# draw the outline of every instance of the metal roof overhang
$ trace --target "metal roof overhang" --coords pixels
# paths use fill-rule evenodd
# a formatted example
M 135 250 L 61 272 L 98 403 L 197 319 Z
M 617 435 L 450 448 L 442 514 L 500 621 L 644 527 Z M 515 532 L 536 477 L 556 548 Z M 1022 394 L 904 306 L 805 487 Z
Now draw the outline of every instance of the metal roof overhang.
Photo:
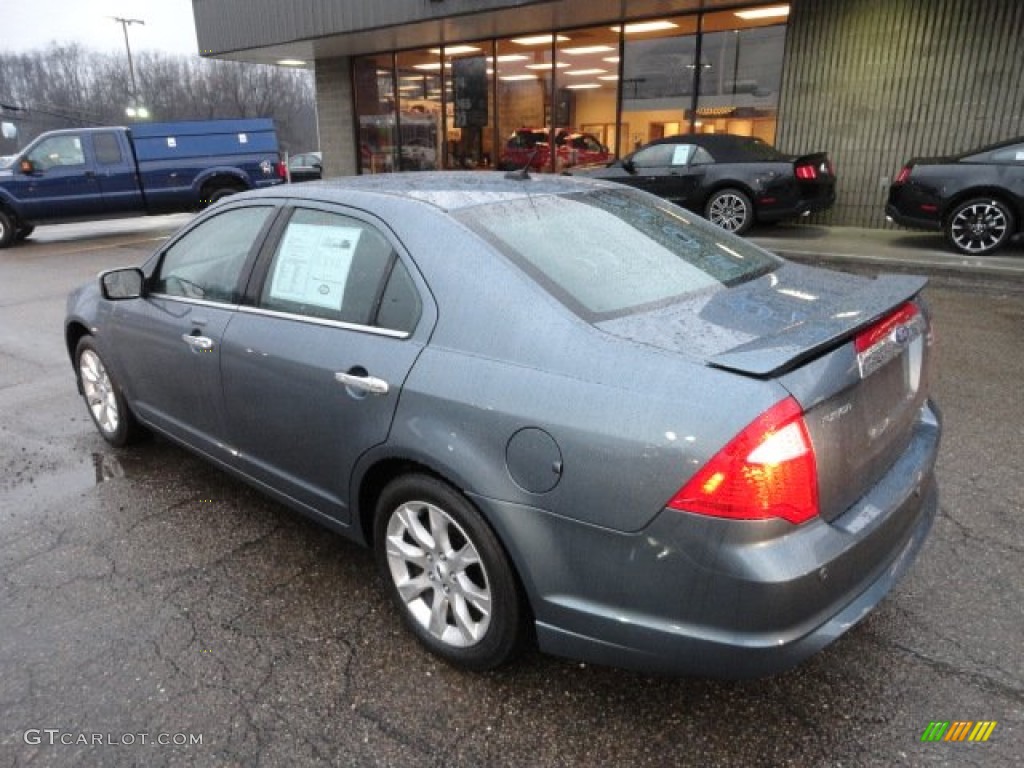
M 702 6 L 700 0 L 558 0 L 546 2 L 531 0 L 295 0 L 285 3 L 280 0 L 192 0 L 200 52 L 203 56 L 271 65 L 286 59 L 301 61 L 311 67 L 315 60 L 535 33 L 558 29 L 618 23 L 630 18 L 696 11 Z

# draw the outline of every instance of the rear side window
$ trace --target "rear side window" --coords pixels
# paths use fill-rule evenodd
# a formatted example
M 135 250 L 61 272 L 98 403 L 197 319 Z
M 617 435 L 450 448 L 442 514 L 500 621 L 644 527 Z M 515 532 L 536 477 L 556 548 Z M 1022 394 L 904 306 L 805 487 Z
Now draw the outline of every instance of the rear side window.
M 489 241 L 570 309 L 592 323 L 658 307 L 707 289 L 746 282 L 774 270 L 781 262 L 769 254 L 704 223 L 676 207 L 629 190 L 604 190 L 563 196 L 538 196 L 466 209 L 454 216 Z
M 308 209 L 296 209 L 280 240 L 260 296 L 260 306 L 271 310 L 359 325 L 374 325 L 405 332 L 412 330 L 420 314 L 419 298 L 411 279 L 388 240 L 370 224 L 337 213 Z
M 121 149 L 115 134 L 111 133 L 98 133 L 93 135 L 94 148 L 97 162 L 104 165 L 119 164 L 122 162 L 122 156 Z

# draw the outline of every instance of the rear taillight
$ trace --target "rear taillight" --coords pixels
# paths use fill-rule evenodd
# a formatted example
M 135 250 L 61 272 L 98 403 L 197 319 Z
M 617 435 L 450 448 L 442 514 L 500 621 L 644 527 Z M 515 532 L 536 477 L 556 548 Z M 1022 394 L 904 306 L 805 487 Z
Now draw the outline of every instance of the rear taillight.
M 909 165 L 905 165 L 900 171 L 895 178 L 893 184 L 903 184 L 908 181 L 912 171 L 912 167 Z
M 815 180 L 817 177 L 817 172 L 814 166 L 809 164 L 796 166 L 795 173 L 797 178 L 801 180 Z
M 669 502 L 668 506 L 677 510 L 712 516 L 739 519 L 763 519 L 777 517 L 798 525 L 819 514 L 816 458 L 801 408 L 793 396 L 781 401 L 753 421 L 691 478 Z
M 287 166 L 283 161 L 279 161 L 276 165 L 276 173 L 279 178 L 284 179 L 288 178 Z

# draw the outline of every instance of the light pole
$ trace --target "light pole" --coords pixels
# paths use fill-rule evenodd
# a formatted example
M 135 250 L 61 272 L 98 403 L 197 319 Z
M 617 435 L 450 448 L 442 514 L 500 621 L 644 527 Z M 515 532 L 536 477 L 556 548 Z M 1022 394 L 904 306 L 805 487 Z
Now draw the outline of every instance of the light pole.
M 138 105 L 138 96 L 137 87 L 132 57 L 127 29 L 129 25 L 136 24 L 145 25 L 144 20 L 139 19 L 111 16 L 111 18 L 122 25 L 129 67 L 132 91 L 133 106 L 128 108 L 126 112 L 129 116 L 133 117 L 137 116 L 144 117 L 148 115 L 148 111 Z

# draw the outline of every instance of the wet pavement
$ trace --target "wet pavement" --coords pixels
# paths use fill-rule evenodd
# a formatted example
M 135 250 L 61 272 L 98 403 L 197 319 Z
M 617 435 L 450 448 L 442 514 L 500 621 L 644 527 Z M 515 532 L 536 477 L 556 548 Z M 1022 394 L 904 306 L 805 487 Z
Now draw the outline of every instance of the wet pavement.
M 369 553 L 303 519 L 167 442 L 157 439 L 116 451 L 100 440 L 76 391 L 60 333 L 65 294 L 102 268 L 137 263 L 180 217 L 124 225 L 113 234 L 99 225 L 43 229 L 29 244 L 0 252 L 0 766 L 598 766 L 963 766 L 1012 766 L 1024 751 L 1024 563 L 1022 423 L 1024 296 L 1012 280 L 942 279 L 927 290 L 937 323 L 940 375 L 934 387 L 947 427 L 939 464 L 942 512 L 918 562 L 892 595 L 859 626 L 795 671 L 767 680 L 740 683 L 652 678 L 528 653 L 512 667 L 480 676 L 452 669 L 420 650 L 384 597 Z M 921 743 L 922 732 L 933 721 L 997 721 L 989 742 Z

